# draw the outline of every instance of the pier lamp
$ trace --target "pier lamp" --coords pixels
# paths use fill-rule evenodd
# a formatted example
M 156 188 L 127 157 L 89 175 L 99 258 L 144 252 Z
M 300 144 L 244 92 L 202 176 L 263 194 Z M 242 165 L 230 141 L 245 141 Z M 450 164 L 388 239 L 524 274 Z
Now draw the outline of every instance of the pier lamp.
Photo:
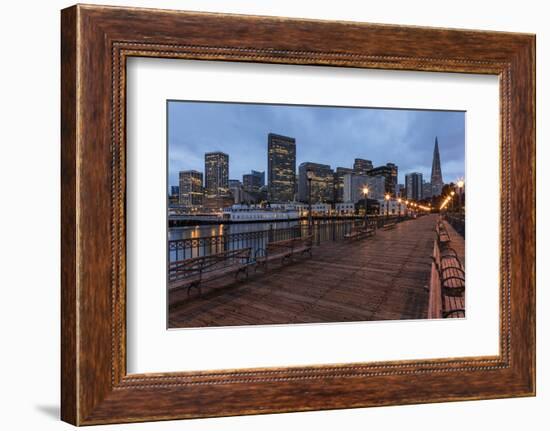
M 456 205 L 457 203 L 456 194 L 454 190 L 451 190 L 450 193 L 450 197 L 451 203 L 450 208 L 453 212 L 456 211 Z
M 308 184 L 308 224 L 309 234 L 311 234 L 312 228 L 312 214 L 311 195 L 311 191 L 312 187 L 311 185 L 314 174 L 312 170 L 311 169 L 307 169 L 306 174 L 306 176 Z
M 398 205 L 398 213 L 400 217 L 402 214 L 402 205 L 401 207 L 402 199 L 400 198 L 397 199 Z
M 459 190 L 459 212 L 462 212 L 463 203 L 462 202 L 464 183 L 464 182 L 462 179 L 457 181 L 457 185 Z
M 367 220 L 368 220 L 367 216 L 368 212 L 368 202 L 367 198 L 369 190 L 370 189 L 366 186 L 364 186 L 362 190 L 364 196 L 365 204 L 365 225 L 367 224 Z
M 389 215 L 389 206 L 390 194 L 388 193 L 386 193 L 384 199 L 385 197 L 386 205 L 386 220 L 388 219 Z

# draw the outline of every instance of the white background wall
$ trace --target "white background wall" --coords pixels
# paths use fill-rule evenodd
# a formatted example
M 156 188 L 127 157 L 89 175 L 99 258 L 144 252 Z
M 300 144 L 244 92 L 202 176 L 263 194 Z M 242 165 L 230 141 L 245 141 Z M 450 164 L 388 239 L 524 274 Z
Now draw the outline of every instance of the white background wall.
M 3 429 L 70 429 L 58 420 L 59 400 L 59 218 L 59 81 L 59 10 L 72 4 L 66 1 L 50 0 L 46 2 L 33 1 L 3 2 L 0 17 L 2 55 L 0 87 L 1 118 L 0 129 L 0 190 L 2 201 L 0 208 L 0 288 L 2 293 L 0 305 L 1 333 L 0 369 L 1 425 Z M 550 216 L 548 207 L 541 196 L 538 206 L 538 306 L 538 397 L 516 399 L 257 416 L 100 427 L 111 429 L 178 430 L 338 429 L 468 430 L 482 428 L 513 430 L 525 428 L 536 430 L 548 429 L 550 399 L 548 294 L 543 291 L 548 281 L 548 271 L 542 264 L 548 257 L 549 230 L 542 222 Z M 547 190 L 550 173 L 540 168 L 550 162 L 548 147 L 542 144 L 548 141 L 550 108 L 549 96 L 550 70 L 549 63 L 550 41 L 549 14 L 543 1 L 493 1 L 487 2 L 464 0 L 458 2 L 428 1 L 405 1 L 365 2 L 353 1 L 243 0 L 119 1 L 113 2 L 105 0 L 100 3 L 136 6 L 388 23 L 527 32 L 537 33 L 538 190 Z

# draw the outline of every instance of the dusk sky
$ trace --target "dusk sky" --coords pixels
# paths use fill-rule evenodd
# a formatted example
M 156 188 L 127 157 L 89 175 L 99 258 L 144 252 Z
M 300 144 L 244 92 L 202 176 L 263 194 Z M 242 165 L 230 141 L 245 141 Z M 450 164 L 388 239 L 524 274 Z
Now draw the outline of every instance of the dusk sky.
M 399 183 L 404 183 L 405 174 L 411 172 L 421 172 L 425 180 L 430 181 L 433 148 L 436 135 L 439 143 L 443 180 L 447 183 L 464 176 L 465 142 L 465 113 L 461 111 L 433 111 L 363 108 L 317 107 L 294 105 L 275 105 L 168 101 L 168 131 L 169 185 L 178 185 L 178 171 L 193 169 L 204 173 L 204 152 L 221 151 L 229 154 L 230 179 L 242 179 L 242 175 L 253 169 L 267 172 L 267 136 L 270 132 L 296 138 L 297 170 L 299 164 L 306 161 L 327 164 L 333 167 L 352 167 L 355 158 L 371 159 L 375 167 L 390 162 L 397 164 L 399 171 Z

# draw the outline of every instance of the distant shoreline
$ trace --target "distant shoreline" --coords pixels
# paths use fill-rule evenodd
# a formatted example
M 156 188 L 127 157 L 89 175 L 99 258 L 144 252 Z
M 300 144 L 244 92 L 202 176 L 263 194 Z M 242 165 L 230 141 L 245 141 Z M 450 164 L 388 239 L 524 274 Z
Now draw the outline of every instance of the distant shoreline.
M 272 223 L 283 223 L 303 220 L 307 221 L 308 217 L 303 217 L 284 219 L 273 219 L 251 220 L 226 220 L 222 219 L 216 220 L 195 220 L 191 219 L 183 220 L 179 219 L 175 220 L 170 217 L 169 216 L 168 223 L 169 228 L 208 225 L 231 224 L 248 224 L 255 223 L 253 224 Z M 313 220 L 359 220 L 364 218 L 364 216 L 355 216 L 313 216 Z

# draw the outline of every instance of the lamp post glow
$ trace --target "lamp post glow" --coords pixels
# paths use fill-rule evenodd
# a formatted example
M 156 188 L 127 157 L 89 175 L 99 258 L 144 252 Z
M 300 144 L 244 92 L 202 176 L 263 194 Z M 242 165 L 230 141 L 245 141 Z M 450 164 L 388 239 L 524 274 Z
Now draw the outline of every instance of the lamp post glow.
M 312 215 L 311 194 L 311 184 L 313 177 L 314 174 L 312 170 L 308 169 L 306 172 L 306 176 L 308 184 L 308 230 L 310 235 L 311 235 L 312 229 Z
M 387 193 L 385 194 L 386 208 L 386 222 L 389 217 L 389 203 L 390 197 L 389 193 Z
M 464 182 L 462 179 L 457 182 L 457 185 L 459 189 L 459 211 L 461 214 L 463 205 L 462 202 L 463 190 L 464 186 Z
M 367 222 L 368 220 L 367 216 L 368 212 L 368 202 L 367 198 L 369 190 L 370 189 L 366 186 L 364 186 L 362 190 L 364 196 L 365 204 L 365 227 L 367 226 Z

